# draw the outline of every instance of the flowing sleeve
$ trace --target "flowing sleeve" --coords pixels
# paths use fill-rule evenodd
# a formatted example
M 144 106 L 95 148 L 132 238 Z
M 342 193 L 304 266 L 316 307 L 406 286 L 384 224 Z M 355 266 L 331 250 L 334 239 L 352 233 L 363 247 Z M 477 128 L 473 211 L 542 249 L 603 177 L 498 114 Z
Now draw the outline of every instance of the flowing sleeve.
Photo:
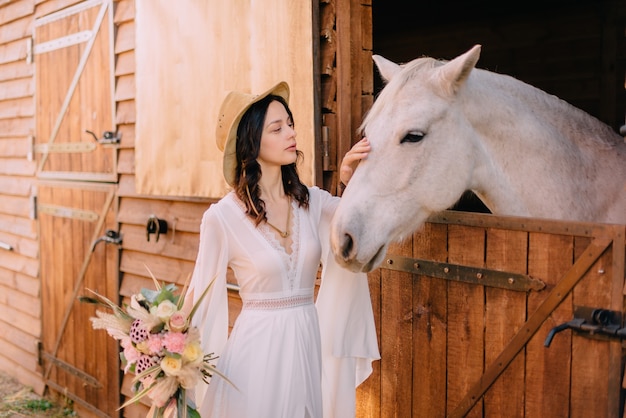
M 199 248 L 189 290 L 193 290 L 194 306 L 208 285 L 211 286 L 192 318 L 192 324 L 200 330 L 201 345 L 205 354 L 213 353 L 219 357 L 228 337 L 228 301 L 226 283 L 226 278 L 228 259 L 228 249 L 225 231 L 218 212 L 217 208 L 211 207 L 205 213 L 201 223 Z M 194 398 L 197 402 L 198 410 L 202 410 L 202 405 L 208 386 L 201 381 L 196 388 Z
M 323 374 L 322 379 L 324 418 L 343 418 L 355 416 L 356 398 L 356 388 L 372 373 L 372 362 L 380 358 L 367 277 L 366 273 L 355 273 L 343 268 L 337 264 L 330 248 L 330 223 L 339 199 L 319 189 L 320 218 L 319 231 L 322 248 L 322 279 L 316 303 L 320 324 Z

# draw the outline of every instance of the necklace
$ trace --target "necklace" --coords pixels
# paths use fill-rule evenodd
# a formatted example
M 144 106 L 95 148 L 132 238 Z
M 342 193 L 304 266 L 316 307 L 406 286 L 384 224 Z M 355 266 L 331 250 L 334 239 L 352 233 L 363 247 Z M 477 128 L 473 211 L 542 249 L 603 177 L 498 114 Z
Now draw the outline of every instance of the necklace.
M 286 230 L 284 231 L 278 228 L 266 219 L 266 224 L 275 230 L 282 238 L 286 238 L 290 235 L 290 231 L 289 231 L 291 212 L 292 208 L 290 198 L 288 201 L 288 208 L 287 219 Z

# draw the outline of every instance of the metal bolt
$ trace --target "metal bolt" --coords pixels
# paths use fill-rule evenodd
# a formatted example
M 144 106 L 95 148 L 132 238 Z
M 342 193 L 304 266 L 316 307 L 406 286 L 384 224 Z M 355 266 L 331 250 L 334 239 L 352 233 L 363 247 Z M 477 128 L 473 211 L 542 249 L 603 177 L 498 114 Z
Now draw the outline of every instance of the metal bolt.
M 445 273 L 448 273 L 449 272 L 449 268 L 447 267 L 445 267 L 444 270 Z
M 515 281 L 515 279 L 513 278 L 508 278 L 508 282 L 509 284 L 513 284 Z
M 478 279 L 482 279 L 483 276 L 482 273 L 481 274 L 480 272 L 476 274 L 476 276 Z

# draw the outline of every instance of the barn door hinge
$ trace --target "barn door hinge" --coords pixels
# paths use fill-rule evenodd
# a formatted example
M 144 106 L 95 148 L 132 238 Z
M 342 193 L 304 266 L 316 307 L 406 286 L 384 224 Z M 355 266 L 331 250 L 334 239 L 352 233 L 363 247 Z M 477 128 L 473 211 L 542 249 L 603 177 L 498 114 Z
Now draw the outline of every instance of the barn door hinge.
M 45 362 L 48 361 L 58 367 L 65 370 L 71 374 L 80 378 L 87 384 L 95 388 L 102 388 L 102 384 L 94 377 L 75 367 L 53 356 L 45 351 L 43 345 L 43 341 L 38 341 L 37 343 L 38 365 L 43 367 Z
M 392 255 L 387 257 L 386 261 L 380 266 L 382 268 L 405 272 L 420 275 L 455 281 L 493 287 L 502 288 L 507 290 L 527 292 L 533 290 L 538 291 L 545 288 L 545 282 L 527 275 L 483 268 L 466 266 L 428 260 L 418 259 Z
M 567 329 L 571 329 L 581 335 L 598 339 L 626 339 L 626 328 L 622 327 L 623 317 L 621 312 L 606 309 L 578 306 L 574 308 L 574 318 L 569 321 L 552 328 L 548 334 L 544 343 L 544 347 L 549 347 L 553 339 L 556 334 Z
M 26 39 L 26 63 L 28 64 L 32 64 L 33 62 L 34 38 L 31 36 Z

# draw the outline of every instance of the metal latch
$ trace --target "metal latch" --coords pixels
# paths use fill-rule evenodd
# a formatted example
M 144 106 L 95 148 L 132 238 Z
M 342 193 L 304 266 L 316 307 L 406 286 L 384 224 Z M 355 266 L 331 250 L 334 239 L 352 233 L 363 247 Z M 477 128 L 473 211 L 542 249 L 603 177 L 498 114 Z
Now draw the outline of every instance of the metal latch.
M 626 328 L 622 327 L 622 314 L 621 312 L 598 308 L 593 308 L 581 306 L 574 308 L 574 319 L 552 328 L 548 334 L 544 343 L 544 347 L 549 347 L 554 337 L 557 333 L 567 329 L 571 329 L 589 336 L 594 337 L 616 338 L 621 339 L 626 338 Z
M 105 235 L 104 235 L 94 241 L 91 248 L 92 253 L 95 249 L 95 248 L 98 243 L 103 242 L 117 245 L 121 247 L 122 241 L 122 235 L 118 232 L 110 229 L 105 232 Z
M 89 130 L 84 131 L 88 133 L 93 136 L 93 137 L 97 143 L 102 144 L 119 144 L 121 140 L 120 135 L 112 131 L 105 131 L 102 136 L 101 138 L 98 138 L 94 132 Z

